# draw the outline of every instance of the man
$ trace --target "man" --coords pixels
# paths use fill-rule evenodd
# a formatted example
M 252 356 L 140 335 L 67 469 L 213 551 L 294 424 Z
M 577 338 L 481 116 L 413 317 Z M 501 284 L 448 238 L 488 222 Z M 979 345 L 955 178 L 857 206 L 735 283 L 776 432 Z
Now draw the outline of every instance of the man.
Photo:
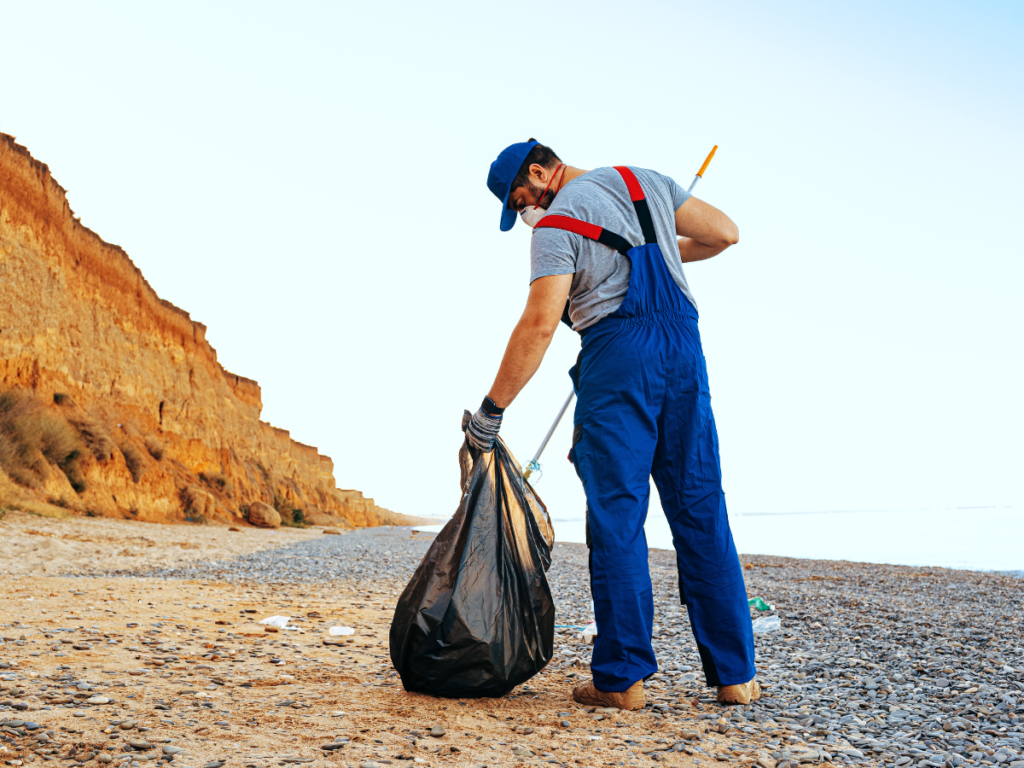
M 681 265 L 714 257 L 739 240 L 737 227 L 724 213 L 691 196 L 668 177 L 640 168 L 614 167 L 586 171 L 563 164 L 552 150 L 532 140 L 505 148 L 491 166 L 487 185 L 502 203 L 500 230 L 511 230 L 518 214 L 535 227 L 531 247 L 531 284 L 526 308 L 510 339 L 493 386 L 466 429 L 467 440 L 481 451 L 491 450 L 505 410 L 537 370 L 568 302 L 568 321 L 582 336 L 582 351 L 571 373 L 577 393 L 571 458 L 586 491 L 592 589 L 598 631 L 592 655 L 592 680 L 575 688 L 573 698 L 581 704 L 634 709 L 645 707 L 643 680 L 658 670 L 652 645 L 653 601 L 644 526 L 649 500 L 649 478 L 653 475 L 674 537 L 682 601 L 686 605 L 708 684 L 719 688 L 719 701 L 747 704 L 761 695 L 755 676 L 753 638 L 742 571 L 730 531 L 722 487 L 718 445 L 695 306 Z

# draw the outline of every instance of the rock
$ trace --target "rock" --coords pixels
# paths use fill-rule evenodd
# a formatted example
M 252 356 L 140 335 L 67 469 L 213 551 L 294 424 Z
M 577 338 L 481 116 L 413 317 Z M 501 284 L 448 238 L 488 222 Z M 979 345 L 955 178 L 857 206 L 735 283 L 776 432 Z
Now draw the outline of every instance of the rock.
M 361 761 L 359 764 L 359 768 L 380 768 L 377 762 L 371 761 Z
M 691 740 L 699 740 L 701 736 L 700 732 L 695 730 L 689 729 L 685 729 L 680 731 L 678 735 L 680 739 Z
M 323 530 L 323 534 L 328 535 L 341 535 L 341 531 L 332 528 L 328 528 Z
M 33 721 L 26 721 L 22 724 L 25 729 L 30 731 L 40 729 L 41 725 Z
M 321 745 L 321 749 L 324 751 L 332 751 L 343 748 L 347 742 L 329 742 L 329 743 Z
M 140 751 L 148 750 L 153 748 L 153 744 L 147 741 L 143 740 L 133 740 L 128 741 L 128 745 L 133 749 Z
M 204 764 L 203 768 L 220 768 L 224 765 L 224 761 L 220 760 L 213 760 Z
M 181 747 L 170 745 L 165 745 L 162 749 L 163 754 L 168 755 L 175 755 L 183 753 L 185 749 Z
M 97 762 L 102 763 L 110 763 L 114 760 L 112 756 L 104 753 L 97 756 L 96 758 Z
M 442 726 L 438 724 L 432 727 L 429 733 L 430 737 L 439 738 L 444 736 L 446 732 Z
M 87 699 L 87 703 L 91 705 L 101 705 L 110 703 L 111 699 L 107 697 L 97 695 Z
M 249 506 L 249 513 L 248 520 L 251 525 L 263 528 L 279 528 L 281 525 L 281 517 L 277 510 L 269 505 L 262 502 L 255 502 Z
M 229 527 L 228 530 L 230 532 L 241 532 L 241 529 L 236 527 Z

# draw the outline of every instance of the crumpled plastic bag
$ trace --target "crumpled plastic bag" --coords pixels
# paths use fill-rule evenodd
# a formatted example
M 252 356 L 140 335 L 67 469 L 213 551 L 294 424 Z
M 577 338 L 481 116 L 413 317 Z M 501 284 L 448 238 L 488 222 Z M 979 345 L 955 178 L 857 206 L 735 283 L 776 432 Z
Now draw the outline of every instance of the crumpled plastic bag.
M 543 669 L 553 656 L 555 610 L 545 573 L 550 565 L 555 533 L 545 506 L 522 475 L 518 463 L 499 436 L 491 453 L 479 453 L 464 443 L 459 455 L 463 496 L 457 512 L 437 536 L 398 601 L 390 631 L 390 656 L 406 690 L 447 697 L 501 697 Z M 472 414 L 464 413 L 463 430 Z

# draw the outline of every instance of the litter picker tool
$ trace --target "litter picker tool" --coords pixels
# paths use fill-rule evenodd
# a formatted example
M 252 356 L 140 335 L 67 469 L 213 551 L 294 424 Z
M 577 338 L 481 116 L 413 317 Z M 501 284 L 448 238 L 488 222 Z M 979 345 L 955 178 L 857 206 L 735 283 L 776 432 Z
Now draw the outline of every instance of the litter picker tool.
M 542 473 L 541 467 L 539 463 L 539 459 L 572 401 L 576 392 L 572 390 L 559 411 L 554 421 L 536 452 L 534 456 L 527 465 L 523 473 L 525 479 L 529 479 L 532 474 L 536 472 L 539 478 Z
M 536 472 L 539 481 L 543 469 L 539 463 L 540 457 L 576 394 L 573 389 L 568 396 L 534 456 L 528 463 L 523 472 L 524 478 L 528 480 Z M 715 144 L 695 176 L 687 192 L 691 193 L 706 171 L 719 146 Z
M 703 176 L 718 148 L 718 145 L 714 145 L 712 149 L 697 173 L 687 192 L 691 194 L 697 183 Z

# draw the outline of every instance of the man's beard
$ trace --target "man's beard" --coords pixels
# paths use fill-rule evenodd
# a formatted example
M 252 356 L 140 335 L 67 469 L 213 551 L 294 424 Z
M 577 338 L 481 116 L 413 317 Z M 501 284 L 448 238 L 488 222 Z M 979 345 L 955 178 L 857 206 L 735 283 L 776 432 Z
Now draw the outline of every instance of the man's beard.
M 535 194 L 540 195 L 540 198 L 537 204 L 542 209 L 547 210 L 554 200 L 556 195 L 553 189 L 548 188 L 546 192 L 544 191 L 544 187 L 534 184 L 531 179 L 530 183 L 534 190 Z

